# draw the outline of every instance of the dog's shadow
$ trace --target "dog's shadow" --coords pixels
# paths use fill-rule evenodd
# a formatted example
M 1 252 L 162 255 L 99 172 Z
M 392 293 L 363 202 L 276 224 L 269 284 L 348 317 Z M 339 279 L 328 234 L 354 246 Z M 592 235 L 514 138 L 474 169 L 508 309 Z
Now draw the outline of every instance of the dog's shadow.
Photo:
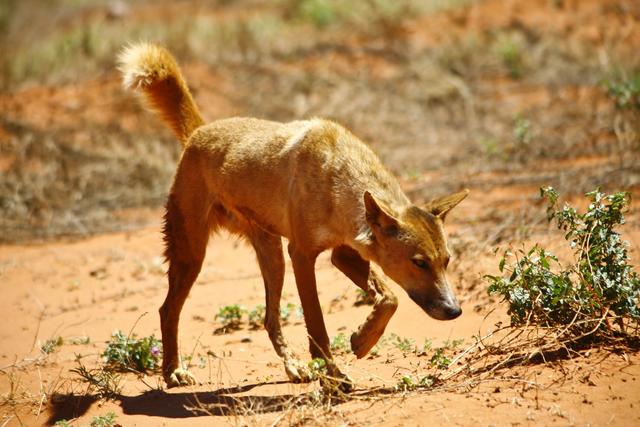
M 205 416 L 253 415 L 265 413 L 278 412 L 294 406 L 317 402 L 318 394 L 312 391 L 295 394 L 288 393 L 271 395 L 249 395 L 243 394 L 257 387 L 268 385 L 279 385 L 289 383 L 286 381 L 273 381 L 246 385 L 209 391 L 170 393 L 159 390 L 150 390 L 136 396 L 117 395 L 114 400 L 119 403 L 125 415 L 143 415 L 168 418 L 184 418 Z M 50 415 L 45 425 L 52 425 L 58 420 L 76 418 L 86 413 L 98 399 L 95 395 L 58 394 L 51 399 Z M 333 404 L 343 403 L 349 400 L 351 396 L 373 393 L 373 390 L 360 390 L 362 391 L 331 398 Z M 377 388 L 376 393 L 385 392 Z
M 236 387 L 220 389 L 214 391 L 169 393 L 155 390 L 146 392 L 137 396 L 121 396 L 118 400 L 125 414 L 130 415 L 145 415 L 169 418 L 185 418 L 199 416 L 224 416 L 248 413 L 265 413 L 281 411 L 294 401 L 303 401 L 311 398 L 311 393 L 305 393 L 297 395 L 292 394 L 262 395 L 238 395 L 259 386 L 285 384 L 285 380 L 274 382 L 250 384 Z

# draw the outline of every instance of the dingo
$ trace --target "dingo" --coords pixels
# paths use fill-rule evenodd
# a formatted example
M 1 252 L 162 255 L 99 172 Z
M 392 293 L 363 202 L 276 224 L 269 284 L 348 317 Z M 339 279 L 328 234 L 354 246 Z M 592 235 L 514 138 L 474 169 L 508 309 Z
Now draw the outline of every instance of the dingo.
M 327 334 L 317 294 L 314 266 L 318 255 L 328 249 L 332 249 L 331 262 L 359 287 L 375 297 L 373 312 L 351 337 L 351 348 L 360 359 L 377 343 L 397 306 L 397 298 L 369 266 L 373 261 L 432 317 L 442 320 L 454 319 L 461 314 L 461 309 L 446 280 L 445 271 L 450 258 L 443 227 L 444 216 L 468 195 L 467 190 L 438 199 L 423 207 L 413 205 L 370 148 L 344 128 L 334 122 L 318 119 L 281 123 L 251 118 L 228 118 L 205 125 L 174 59 L 166 49 L 152 44 L 140 43 L 125 48 L 118 59 L 126 88 L 140 88 L 152 107 L 179 137 L 184 148 L 166 206 L 164 229 L 169 287 L 167 296 L 159 311 L 164 352 L 162 370 L 168 387 L 195 384 L 195 378 L 180 365 L 177 344 L 179 316 L 188 293 L 200 271 L 210 234 L 221 227 L 245 237 L 255 249 L 266 292 L 266 311 L 265 326 L 276 352 L 283 359 L 287 377 L 296 382 L 313 380 L 306 364 L 300 362 L 288 347 L 281 330 L 279 311 L 285 268 L 281 238 L 286 237 L 307 329 L 311 356 L 326 359 L 329 381 L 344 390 L 351 390 L 352 382 L 333 363 Z

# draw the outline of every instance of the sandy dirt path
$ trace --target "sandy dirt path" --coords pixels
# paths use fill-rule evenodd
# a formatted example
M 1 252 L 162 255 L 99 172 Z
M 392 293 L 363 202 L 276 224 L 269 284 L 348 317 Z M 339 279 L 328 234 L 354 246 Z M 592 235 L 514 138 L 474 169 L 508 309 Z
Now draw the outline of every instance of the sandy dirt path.
M 381 350 L 379 356 L 358 360 L 347 351 L 336 358 L 358 385 L 357 397 L 333 407 L 291 411 L 292 401 L 311 398 L 318 384 L 298 385 L 290 384 L 264 330 L 243 329 L 224 335 L 212 334 L 220 324 L 214 320 L 218 307 L 237 303 L 249 308 L 263 303 L 262 281 L 251 248 L 223 234 L 211 240 L 204 268 L 193 289 L 181 316 L 180 337 L 182 355 L 192 355 L 191 369 L 202 384 L 193 387 L 161 391 L 162 384 L 158 374 L 141 378 L 126 374 L 122 396 L 111 402 L 86 402 L 75 407 L 81 415 L 73 425 L 89 425 L 93 416 L 113 411 L 122 425 L 169 425 L 288 424 L 302 420 L 303 424 L 340 424 L 344 422 L 383 425 L 435 425 L 530 425 L 534 424 L 583 425 L 639 425 L 640 397 L 638 355 L 610 354 L 602 363 L 602 353 L 582 357 L 562 368 L 572 372 L 585 372 L 564 383 L 548 384 L 558 378 L 553 365 L 537 368 L 541 388 L 535 389 L 519 383 L 489 383 L 465 392 L 427 392 L 382 396 L 371 394 L 372 387 L 393 386 L 403 374 L 427 370 L 429 359 L 388 346 Z M 162 302 L 166 287 L 159 225 L 135 232 L 109 234 L 73 242 L 60 242 L 38 245 L 0 247 L 1 311 L 5 320 L 0 325 L 0 359 L 4 375 L 0 376 L 0 391 L 4 396 L 17 381 L 17 390 L 33 400 L 18 412 L 4 411 L 8 425 L 38 425 L 68 416 L 64 410 L 43 405 L 38 416 L 40 390 L 83 393 L 82 387 L 69 381 L 78 354 L 86 366 L 96 366 L 113 330 L 134 331 L 140 336 L 160 333 L 157 309 Z M 462 295 L 464 315 L 456 321 L 440 322 L 430 319 L 395 285 L 401 306 L 385 332 L 412 339 L 419 348 L 427 338 L 437 346 L 450 339 L 464 338 L 468 344 L 479 330 L 485 332 L 496 320 L 507 320 L 503 313 L 484 318 L 488 310 L 474 311 L 475 302 Z M 356 288 L 334 268 L 325 253 L 317 264 L 320 297 L 330 337 L 342 332 L 348 336 L 366 316 L 371 307 L 355 307 Z M 308 359 L 303 321 L 293 313 L 284 333 L 302 358 Z M 291 269 L 288 262 L 283 303 L 299 304 Z M 62 336 L 65 343 L 52 353 L 44 356 L 39 347 L 48 339 Z M 194 418 L 197 414 L 188 409 L 202 402 L 213 416 Z

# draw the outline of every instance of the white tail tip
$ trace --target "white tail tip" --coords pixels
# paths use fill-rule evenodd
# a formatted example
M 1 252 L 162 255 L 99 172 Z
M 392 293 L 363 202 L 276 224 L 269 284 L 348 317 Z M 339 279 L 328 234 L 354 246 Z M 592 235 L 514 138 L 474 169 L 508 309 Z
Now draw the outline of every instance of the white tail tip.
M 150 43 L 140 42 L 141 43 L 132 44 L 125 46 L 117 58 L 118 68 L 121 72 L 123 77 L 123 84 L 125 88 L 130 89 L 143 88 L 151 84 L 155 81 L 159 81 L 170 75 L 173 62 L 171 56 L 164 48 Z

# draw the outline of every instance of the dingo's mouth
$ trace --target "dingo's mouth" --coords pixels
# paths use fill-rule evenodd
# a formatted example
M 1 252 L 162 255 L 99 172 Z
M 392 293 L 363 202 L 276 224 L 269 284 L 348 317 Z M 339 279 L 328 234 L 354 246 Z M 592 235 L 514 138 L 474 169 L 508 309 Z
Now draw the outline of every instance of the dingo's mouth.
M 432 300 L 425 296 L 414 293 L 409 293 L 410 298 L 419 306 L 431 317 L 437 320 L 452 320 L 458 317 L 462 314 L 462 309 L 458 303 L 449 303 L 437 300 Z

